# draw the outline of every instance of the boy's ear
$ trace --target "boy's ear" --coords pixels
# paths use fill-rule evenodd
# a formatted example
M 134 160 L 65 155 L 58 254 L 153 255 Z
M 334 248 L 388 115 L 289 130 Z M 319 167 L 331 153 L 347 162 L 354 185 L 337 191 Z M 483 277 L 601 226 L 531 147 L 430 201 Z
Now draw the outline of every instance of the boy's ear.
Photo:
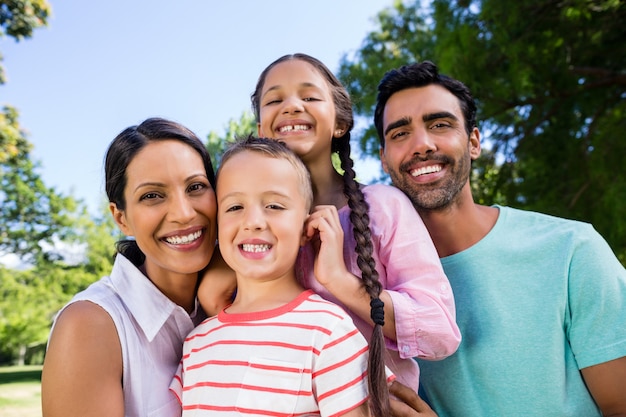
M 302 231 L 302 235 L 300 241 L 300 245 L 301 247 L 305 245 L 309 240 L 309 239 L 307 236 L 307 226 L 308 222 L 307 221 L 310 215 L 311 214 L 308 214 L 303 225 Z
M 129 236 L 133 236 L 132 231 L 127 222 L 124 211 L 118 209 L 114 202 L 109 203 L 109 208 L 111 212 L 113 219 L 124 235 Z

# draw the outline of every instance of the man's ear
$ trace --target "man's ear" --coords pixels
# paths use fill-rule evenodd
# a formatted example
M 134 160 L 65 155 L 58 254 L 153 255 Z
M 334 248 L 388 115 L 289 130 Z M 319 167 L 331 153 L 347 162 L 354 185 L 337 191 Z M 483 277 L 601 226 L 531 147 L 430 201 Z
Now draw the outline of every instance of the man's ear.
M 469 139 L 469 151 L 471 159 L 474 160 L 478 159 L 481 153 L 480 132 L 476 126 L 470 134 Z
M 379 155 L 383 170 L 384 170 L 384 172 L 388 174 L 389 172 L 388 167 L 385 158 L 384 148 L 383 150 L 382 146 L 379 150 Z
M 133 233 L 126 220 L 124 211 L 118 209 L 116 204 L 112 202 L 109 203 L 109 208 L 111 212 L 114 221 L 120 229 L 125 236 L 133 236 Z

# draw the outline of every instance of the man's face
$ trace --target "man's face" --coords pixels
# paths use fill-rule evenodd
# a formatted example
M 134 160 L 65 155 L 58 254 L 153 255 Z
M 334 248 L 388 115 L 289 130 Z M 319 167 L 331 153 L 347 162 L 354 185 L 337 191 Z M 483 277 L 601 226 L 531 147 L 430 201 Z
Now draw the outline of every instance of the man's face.
M 427 211 L 445 208 L 458 199 L 459 194 L 468 183 L 472 160 L 480 155 L 480 141 L 478 129 L 474 129 L 469 136 L 464 127 L 464 118 L 457 98 L 443 87 L 436 85 L 405 89 L 393 94 L 386 103 L 383 114 L 383 128 L 385 147 L 380 151 L 383 168 L 390 176 L 394 185 L 407 194 L 418 211 Z

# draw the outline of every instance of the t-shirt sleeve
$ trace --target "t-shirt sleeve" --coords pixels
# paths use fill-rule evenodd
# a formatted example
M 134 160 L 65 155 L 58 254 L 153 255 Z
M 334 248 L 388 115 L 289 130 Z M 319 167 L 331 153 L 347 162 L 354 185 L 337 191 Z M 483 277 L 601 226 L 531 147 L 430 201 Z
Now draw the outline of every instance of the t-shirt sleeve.
M 368 400 L 367 375 L 368 346 L 365 339 L 355 326 L 350 318 L 346 315 L 343 319 L 337 321 L 328 337 L 323 341 L 324 345 L 320 347 L 320 353 L 313 369 L 313 389 L 322 416 L 329 416 L 340 415 L 361 405 Z
M 569 296 L 570 320 L 566 322 L 566 330 L 579 367 L 583 368 L 626 356 L 626 271 L 620 263 L 605 240 L 589 225 L 583 225 L 581 235 L 577 237 L 572 249 L 569 276 Z

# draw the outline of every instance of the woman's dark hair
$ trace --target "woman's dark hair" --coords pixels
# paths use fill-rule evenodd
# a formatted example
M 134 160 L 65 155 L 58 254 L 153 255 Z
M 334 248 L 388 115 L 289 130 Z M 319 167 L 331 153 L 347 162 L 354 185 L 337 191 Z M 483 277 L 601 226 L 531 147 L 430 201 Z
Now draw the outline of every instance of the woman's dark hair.
M 409 88 L 424 87 L 433 84 L 441 86 L 457 97 L 465 120 L 465 129 L 468 136 L 476 125 L 476 106 L 475 101 L 469 89 L 461 82 L 445 75 L 439 73 L 436 65 L 428 60 L 422 62 L 403 66 L 399 68 L 388 71 L 381 80 L 378 86 L 378 90 L 377 101 L 374 116 L 374 122 L 379 138 L 381 146 L 384 150 L 385 142 L 383 128 L 383 114 L 386 103 L 392 95 L 398 92 Z
M 252 108 L 258 122 L 260 122 L 260 100 L 266 78 L 271 69 L 283 62 L 293 60 L 303 61 L 313 66 L 326 80 L 331 90 L 336 112 L 336 124 L 346 132 L 340 137 L 333 138 L 330 151 L 338 153 L 343 171 L 344 194 L 348 200 L 348 205 L 351 210 L 350 217 L 356 242 L 357 263 L 361 271 L 362 282 L 372 301 L 373 332 L 371 338 L 369 347 L 368 380 L 370 396 L 370 408 L 374 417 L 386 417 L 390 415 L 389 397 L 384 364 L 384 355 L 385 345 L 382 327 L 384 321 L 382 305 L 379 297 L 383 286 L 379 283 L 375 260 L 372 255 L 373 248 L 369 226 L 369 206 L 355 178 L 354 164 L 351 158 L 350 132 L 354 125 L 352 102 L 346 89 L 333 73 L 320 60 L 305 54 L 297 53 L 280 57 L 268 66 L 260 75 L 255 90 L 251 96 Z
M 127 168 L 138 152 L 151 142 L 166 140 L 177 140 L 192 147 L 199 154 L 203 161 L 209 183 L 215 189 L 215 175 L 207 149 L 198 137 L 189 129 L 175 122 L 160 118 L 150 118 L 137 125 L 126 128 L 111 142 L 105 156 L 104 166 L 105 176 L 105 189 L 109 202 L 114 203 L 121 212 L 127 208 L 124 193 L 127 183 Z M 118 252 L 127 257 L 133 264 L 140 266 L 145 260 L 145 256 L 139 248 L 135 240 L 124 239 L 117 242 L 116 247 Z

